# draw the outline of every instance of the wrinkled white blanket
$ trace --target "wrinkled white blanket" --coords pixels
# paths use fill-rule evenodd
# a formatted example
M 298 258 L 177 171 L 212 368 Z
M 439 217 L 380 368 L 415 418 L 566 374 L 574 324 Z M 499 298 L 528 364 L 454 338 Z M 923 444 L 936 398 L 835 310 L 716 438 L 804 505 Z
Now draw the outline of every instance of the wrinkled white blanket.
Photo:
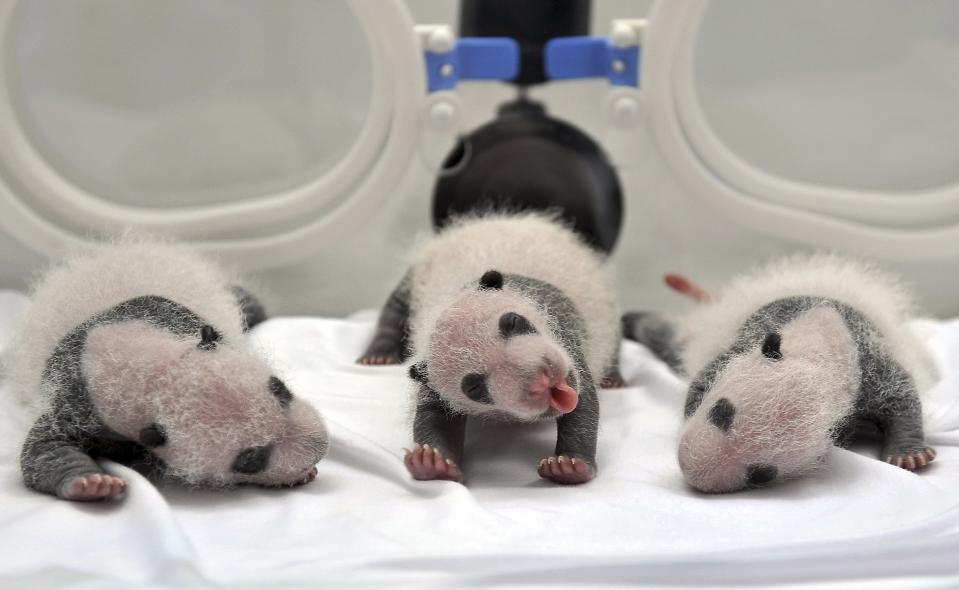
M 402 367 L 360 367 L 353 363 L 372 333 L 374 314 L 365 312 L 355 319 L 278 318 L 256 328 L 254 337 L 269 354 L 293 391 L 319 406 L 332 433 L 332 449 L 313 484 L 293 490 L 242 489 L 226 492 L 195 491 L 165 485 L 161 490 L 121 465 L 107 464 L 132 483 L 126 500 L 107 504 L 70 504 L 23 488 L 17 469 L 18 444 L 26 428 L 7 382 L 0 383 L 0 587 L 74 586 L 80 588 L 177 587 L 365 587 L 414 588 L 539 586 L 544 587 L 759 587 L 792 582 L 792 587 L 935 588 L 959 586 L 959 322 L 917 322 L 945 367 L 943 379 L 927 396 L 927 432 L 940 455 L 928 471 L 918 476 L 875 460 L 877 449 L 834 450 L 825 469 L 811 477 L 771 488 L 721 496 L 703 496 L 685 487 L 674 457 L 683 393 L 682 383 L 638 344 L 623 343 L 622 369 L 630 387 L 602 392 L 598 479 L 584 486 L 564 488 L 538 480 L 534 467 L 553 447 L 555 427 L 484 425 L 471 432 L 465 465 L 470 485 L 411 481 L 402 464 L 402 447 L 410 445 L 408 383 Z M 23 304 L 22 296 L 0 292 L 0 352 L 9 345 L 10 319 Z

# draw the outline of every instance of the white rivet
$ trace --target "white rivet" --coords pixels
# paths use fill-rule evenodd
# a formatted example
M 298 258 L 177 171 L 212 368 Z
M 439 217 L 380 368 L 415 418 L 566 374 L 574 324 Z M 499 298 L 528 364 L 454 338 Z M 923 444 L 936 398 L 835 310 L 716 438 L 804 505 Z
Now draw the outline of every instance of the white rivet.
M 442 77 L 450 77 L 454 73 L 454 69 L 452 64 L 446 63 L 441 66 L 439 72 Z
M 638 43 L 638 38 L 635 29 L 627 24 L 622 22 L 616 22 L 614 25 L 610 36 L 614 46 L 618 48 L 622 48 L 637 45 Z
M 431 31 L 427 39 L 427 49 L 432 52 L 437 53 L 446 53 L 452 49 L 454 42 L 454 37 L 449 27 L 440 27 Z
M 439 101 L 432 105 L 429 111 L 429 118 L 432 125 L 438 128 L 445 128 L 454 122 L 457 112 L 456 107 L 451 103 L 444 101 Z
M 613 102 L 613 118 L 616 123 L 625 124 L 634 122 L 639 112 L 639 104 L 634 98 L 628 97 L 620 97 Z
M 612 62 L 611 66 L 614 72 L 618 73 L 622 73 L 626 68 L 625 63 L 621 60 L 616 59 Z

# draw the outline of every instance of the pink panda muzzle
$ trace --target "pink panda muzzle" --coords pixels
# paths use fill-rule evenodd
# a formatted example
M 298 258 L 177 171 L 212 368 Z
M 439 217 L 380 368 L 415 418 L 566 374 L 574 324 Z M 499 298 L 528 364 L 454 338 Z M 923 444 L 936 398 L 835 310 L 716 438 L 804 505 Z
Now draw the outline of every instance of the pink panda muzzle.
M 548 397 L 550 407 L 563 414 L 567 414 L 575 409 L 578 403 L 578 392 L 568 384 L 564 377 L 557 380 L 551 378 L 547 371 L 543 370 L 538 373 L 531 384 L 529 390 L 530 397 L 534 399 Z

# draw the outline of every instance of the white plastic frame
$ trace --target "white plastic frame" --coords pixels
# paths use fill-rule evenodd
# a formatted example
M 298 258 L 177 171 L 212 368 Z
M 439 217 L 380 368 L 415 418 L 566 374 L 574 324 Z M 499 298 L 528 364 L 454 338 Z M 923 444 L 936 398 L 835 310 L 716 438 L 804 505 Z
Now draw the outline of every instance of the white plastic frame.
M 726 212 L 735 223 L 790 239 L 902 260 L 945 258 L 959 255 L 959 184 L 926 191 L 885 193 L 841 189 L 792 181 L 760 171 L 731 152 L 713 132 L 699 104 L 694 77 L 694 52 L 699 29 L 710 0 L 658 0 L 651 11 L 643 52 L 641 83 L 645 97 L 646 118 L 657 148 L 682 184 L 699 198 Z
M 419 121 L 416 115 L 425 95 L 424 73 L 411 19 L 401 0 L 347 0 L 367 40 L 370 53 L 371 98 L 365 124 L 352 146 L 336 165 L 320 177 L 292 189 L 232 203 L 179 208 L 142 208 L 110 202 L 86 191 L 65 178 L 45 160 L 27 136 L 18 119 L 9 68 L 13 67 L 10 27 L 15 21 L 17 0 L 0 0 L 0 158 L 0 227 L 31 248 L 50 256 L 95 234 L 115 234 L 130 225 L 173 235 L 232 257 L 242 257 L 245 266 L 259 268 L 293 262 L 350 231 L 380 208 L 405 172 L 416 147 Z

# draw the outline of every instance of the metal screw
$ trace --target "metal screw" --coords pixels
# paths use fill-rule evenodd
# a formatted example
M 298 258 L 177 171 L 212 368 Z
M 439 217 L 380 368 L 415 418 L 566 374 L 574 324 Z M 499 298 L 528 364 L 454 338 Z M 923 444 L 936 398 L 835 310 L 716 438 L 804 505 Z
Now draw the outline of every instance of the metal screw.
M 454 71 L 453 64 L 446 63 L 441 66 L 439 71 L 441 76 L 448 77 L 452 75 Z
M 611 66 L 614 72 L 621 73 L 625 71 L 626 66 L 624 61 L 617 59 L 612 62 Z

